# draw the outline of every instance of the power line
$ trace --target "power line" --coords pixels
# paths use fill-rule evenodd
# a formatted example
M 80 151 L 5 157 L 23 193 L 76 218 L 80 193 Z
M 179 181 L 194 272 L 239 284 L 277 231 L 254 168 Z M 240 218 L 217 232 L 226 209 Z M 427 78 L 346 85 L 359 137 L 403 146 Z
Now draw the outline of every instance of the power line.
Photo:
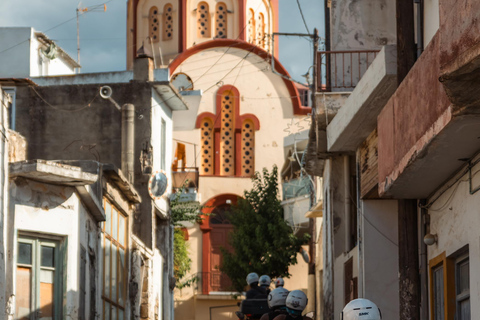
M 310 32 L 307 25 L 302 9 L 300 4 L 299 0 L 297 0 L 297 2 L 298 8 L 302 18 L 304 24 L 307 32 L 308 33 L 310 34 Z

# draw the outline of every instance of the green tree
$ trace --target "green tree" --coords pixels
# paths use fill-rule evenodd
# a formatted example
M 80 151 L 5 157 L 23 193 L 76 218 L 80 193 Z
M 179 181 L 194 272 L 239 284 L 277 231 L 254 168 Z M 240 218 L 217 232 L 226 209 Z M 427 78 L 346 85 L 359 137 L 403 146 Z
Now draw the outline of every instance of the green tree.
M 201 207 L 198 202 L 180 202 L 181 196 L 185 191 L 186 187 L 184 185 L 175 195 L 170 202 L 170 211 L 171 209 L 170 223 L 175 227 L 174 232 L 173 254 L 174 256 L 174 276 L 176 280 L 176 286 L 179 288 L 187 287 L 193 284 L 198 279 L 195 277 L 184 280 L 184 278 L 190 270 L 192 261 L 189 256 L 188 250 L 189 248 L 188 244 L 185 239 L 182 229 L 185 222 L 197 222 L 201 220 Z
M 295 236 L 290 226 L 285 222 L 283 210 L 278 195 L 278 170 L 275 165 L 270 174 L 267 169 L 263 169 L 263 176 L 258 173 L 254 176 L 252 190 L 244 192 L 244 199 L 240 198 L 236 206 L 233 205 L 228 217 L 234 228 L 228 241 L 233 249 L 232 253 L 222 247 L 223 263 L 220 267 L 221 271 L 228 275 L 232 282 L 233 288 L 238 291 L 242 291 L 246 284 L 245 280 L 248 273 L 256 271 L 259 275 L 266 274 L 272 277 L 291 277 L 287 267 L 297 263 L 296 256 L 300 249 L 301 245 L 308 241 L 308 235 L 301 239 Z

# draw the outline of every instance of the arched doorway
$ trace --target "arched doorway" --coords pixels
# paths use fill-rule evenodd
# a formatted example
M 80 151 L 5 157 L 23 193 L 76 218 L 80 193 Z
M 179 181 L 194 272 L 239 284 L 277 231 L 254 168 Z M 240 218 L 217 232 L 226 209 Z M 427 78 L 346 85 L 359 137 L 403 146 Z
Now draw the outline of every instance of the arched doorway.
M 231 283 L 227 276 L 219 270 L 222 260 L 221 247 L 232 249 L 228 243 L 228 235 L 234 229 L 228 220 L 228 213 L 231 206 L 237 203 L 238 196 L 233 194 L 222 194 L 207 201 L 204 206 L 203 213 L 208 214 L 202 222 L 200 227 L 203 233 L 202 240 L 202 294 L 208 294 L 212 292 L 230 291 L 230 287 Z

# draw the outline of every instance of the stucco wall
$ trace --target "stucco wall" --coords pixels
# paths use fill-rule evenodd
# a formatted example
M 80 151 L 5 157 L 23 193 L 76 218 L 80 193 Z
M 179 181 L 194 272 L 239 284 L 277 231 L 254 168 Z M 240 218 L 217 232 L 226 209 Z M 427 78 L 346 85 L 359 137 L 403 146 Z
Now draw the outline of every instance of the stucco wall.
M 21 289 L 15 287 L 15 276 L 17 256 L 17 240 L 20 235 L 27 236 L 31 235 L 60 241 L 60 243 L 67 243 L 66 253 L 68 260 L 64 271 L 66 282 L 65 286 L 66 302 L 63 311 L 64 317 L 78 318 L 79 309 L 80 253 L 80 245 L 87 249 L 92 248 L 96 254 L 97 272 L 94 276 L 98 285 L 102 276 L 102 269 L 100 231 L 96 224 L 78 198 L 74 188 L 61 186 L 49 185 L 22 178 L 18 178 L 10 183 L 9 231 L 9 249 L 13 254 L 8 256 L 9 268 L 13 276 L 8 287 L 11 294 Z M 90 312 L 101 312 L 101 304 L 97 303 L 96 310 L 87 308 L 87 318 Z M 89 306 L 89 282 L 86 286 L 86 299 L 87 307 Z M 90 277 L 88 267 L 89 263 L 87 260 L 87 269 L 86 280 Z M 101 289 L 97 285 L 97 290 Z
M 378 135 L 379 191 L 382 195 L 388 188 L 388 184 L 392 183 L 390 175 L 394 170 L 401 172 L 408 163 L 408 159 L 403 159 L 406 155 L 412 153 L 412 147 L 435 122 L 450 104 L 442 84 L 438 80 L 440 68 L 439 48 L 440 44 L 437 33 L 396 91 L 378 117 Z M 413 155 L 422 150 L 416 150 Z
M 470 306 L 472 319 L 477 319 L 480 315 L 480 306 L 477 302 L 480 296 L 480 281 L 478 273 L 474 272 L 480 268 L 480 248 L 478 228 L 480 224 L 480 217 L 478 214 L 478 209 L 480 205 L 480 192 L 470 194 L 468 174 L 458 174 L 443 185 L 437 193 L 432 197 L 434 201 L 428 211 L 430 218 L 430 234 L 436 234 L 438 238 L 438 242 L 431 246 L 427 246 L 428 260 L 430 260 L 445 252 L 447 258 L 455 258 L 455 253 L 464 246 L 468 245 L 469 257 L 470 283 Z M 480 183 L 477 172 L 480 168 L 478 164 L 472 168 L 473 182 L 473 188 L 479 187 Z
M 397 201 L 393 200 L 362 200 L 363 224 L 362 236 L 363 240 L 362 248 L 363 254 L 363 275 L 364 279 L 363 288 L 363 298 L 369 299 L 378 305 L 384 318 L 391 320 L 399 319 L 398 256 L 398 208 Z
M 339 0 L 331 0 L 331 23 L 330 27 L 331 31 L 331 50 L 365 50 L 379 48 L 384 45 L 395 44 L 396 39 L 395 10 L 395 1 L 391 0 L 369 0 L 365 1 L 349 0 L 345 1 Z

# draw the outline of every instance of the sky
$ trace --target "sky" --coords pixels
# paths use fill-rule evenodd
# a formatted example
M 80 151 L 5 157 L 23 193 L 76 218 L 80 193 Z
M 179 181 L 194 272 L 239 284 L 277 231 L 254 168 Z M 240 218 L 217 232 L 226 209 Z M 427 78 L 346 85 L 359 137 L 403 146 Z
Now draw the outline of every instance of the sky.
M 89 7 L 106 3 L 107 11 L 91 12 L 80 16 L 80 57 L 82 68 L 82 73 L 126 70 L 126 0 L 84 0 L 80 2 L 76 0 L 0 0 L 0 27 L 33 27 L 38 31 L 45 33 L 49 38 L 53 40 L 76 60 L 77 56 L 77 44 L 76 11 L 77 7 Z M 280 45 L 280 61 L 286 68 L 295 80 L 305 82 L 305 78 L 301 77 L 313 63 L 312 53 L 313 49 L 311 41 L 305 38 L 281 36 L 278 40 Z M 301 16 L 296 0 L 279 0 L 279 32 L 307 33 L 306 28 Z M 319 30 L 321 36 L 324 32 L 323 19 L 323 0 L 299 0 L 310 34 L 316 26 Z M 13 44 L 0 43 L 0 50 L 7 48 Z

